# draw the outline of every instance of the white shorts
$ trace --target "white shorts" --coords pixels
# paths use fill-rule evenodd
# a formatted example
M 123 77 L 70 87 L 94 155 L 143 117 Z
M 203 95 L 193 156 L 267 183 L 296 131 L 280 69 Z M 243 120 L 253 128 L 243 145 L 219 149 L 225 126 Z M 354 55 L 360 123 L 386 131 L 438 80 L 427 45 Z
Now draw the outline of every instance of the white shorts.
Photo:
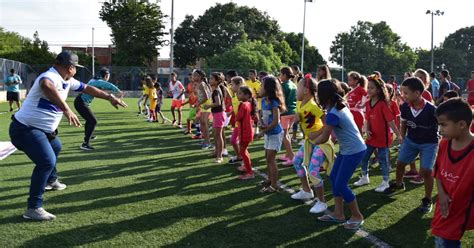
M 226 112 L 224 127 L 227 127 L 229 124 L 231 119 L 231 115 L 227 115 L 227 114 Z
M 279 152 L 281 149 L 282 142 L 283 140 L 284 132 L 282 132 L 278 134 L 269 135 L 265 134 L 264 144 L 264 148 L 267 150 L 273 150 Z

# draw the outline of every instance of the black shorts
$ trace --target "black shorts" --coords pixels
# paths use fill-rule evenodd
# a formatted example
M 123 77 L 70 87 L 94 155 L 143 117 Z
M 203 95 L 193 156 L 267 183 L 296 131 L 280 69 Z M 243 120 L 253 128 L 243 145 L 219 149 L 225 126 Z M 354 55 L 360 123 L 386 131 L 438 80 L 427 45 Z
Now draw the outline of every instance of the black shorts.
M 19 101 L 20 95 L 20 93 L 18 92 L 11 92 L 7 91 L 7 101 Z

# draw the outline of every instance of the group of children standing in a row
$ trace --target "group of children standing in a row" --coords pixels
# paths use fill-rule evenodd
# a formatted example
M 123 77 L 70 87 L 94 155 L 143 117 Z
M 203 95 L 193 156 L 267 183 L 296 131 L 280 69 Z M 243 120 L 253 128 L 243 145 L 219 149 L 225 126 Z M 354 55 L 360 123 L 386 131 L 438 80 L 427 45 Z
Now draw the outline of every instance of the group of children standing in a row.
M 378 72 L 366 77 L 354 71 L 348 74 L 348 86 L 332 78 L 327 66 L 319 66 L 317 79 L 308 74 L 304 76 L 295 68 L 283 67 L 278 78 L 262 72 L 258 81 L 256 71 L 250 71 L 250 78 L 247 82 L 234 71 L 227 72 L 225 77 L 222 73 L 212 73 L 208 79 L 202 70 L 193 71 L 188 89 L 190 109 L 186 134 L 191 132 L 191 121 L 195 124 L 198 133 L 193 138 L 203 138 L 202 149 L 210 149 L 209 123 L 211 118 L 215 144 L 213 155 L 217 163 L 222 163 L 226 154 L 224 129 L 229 123 L 233 128 L 231 140 L 236 156 L 230 158 L 229 163 L 243 164 L 236 169 L 244 173 L 238 177 L 243 180 L 255 178 L 248 148 L 254 137 L 263 138 L 269 180 L 260 181 L 261 192 L 270 193 L 278 191 L 278 180 L 277 155 L 283 143 L 286 153 L 278 158 L 286 166 L 293 166 L 301 181 L 302 189 L 290 197 L 299 200 L 310 200 L 317 197 L 311 213 L 326 213 L 318 220 L 328 222 L 342 223 L 346 229 L 358 229 L 365 221 L 358 207 L 356 198 L 348 184 L 358 166 L 362 166 L 362 177 L 353 185 L 360 186 L 369 184 L 368 166 L 371 155 L 375 152 L 382 170 L 382 182 L 374 191 L 392 195 L 406 189 L 402 178 L 415 175 L 425 184 L 425 193 L 418 210 L 429 213 L 432 207 L 433 171 L 438 183 L 439 201 L 433 221 L 433 232 L 439 242 L 459 241 L 464 230 L 474 228 L 474 213 L 470 211 L 473 207 L 474 169 L 470 160 L 474 158 L 474 138 L 470 131 L 472 112 L 468 103 L 458 98 L 447 101 L 436 108 L 427 90 L 429 75 L 425 70 L 417 70 L 413 77 L 407 77 L 400 86 L 385 83 Z M 321 170 L 327 171 L 331 183 L 335 204 L 334 212 L 327 211 Z M 396 168 L 396 180 L 390 184 L 390 149 L 395 135 L 401 145 Z M 294 128 L 294 123 L 298 123 L 304 135 L 304 141 L 295 155 L 291 146 L 290 128 Z M 344 215 L 343 203 L 347 204 L 351 212 L 351 216 L 347 221 Z M 420 172 L 416 171 L 414 161 L 420 156 Z M 446 139 L 439 143 L 438 124 L 440 132 Z M 333 141 L 337 141 L 339 148 L 336 157 Z M 412 164 L 410 171 L 404 172 L 407 164 Z

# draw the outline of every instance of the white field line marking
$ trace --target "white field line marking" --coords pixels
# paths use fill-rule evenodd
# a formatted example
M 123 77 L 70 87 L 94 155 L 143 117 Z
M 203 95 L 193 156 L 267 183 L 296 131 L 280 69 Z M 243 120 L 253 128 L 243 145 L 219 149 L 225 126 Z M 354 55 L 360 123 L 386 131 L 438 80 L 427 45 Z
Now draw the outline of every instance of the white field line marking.
M 385 248 L 391 248 L 391 246 L 368 232 L 360 228 L 360 229 L 356 230 L 355 233 L 356 236 L 366 239 L 376 247 Z M 296 191 L 287 185 L 278 181 L 278 186 L 286 192 L 290 194 L 292 194 L 296 192 Z M 254 172 L 265 179 L 268 179 L 268 175 L 262 172 L 255 168 L 253 168 Z M 305 206 L 306 205 L 312 205 L 314 201 L 310 200 L 304 201 Z

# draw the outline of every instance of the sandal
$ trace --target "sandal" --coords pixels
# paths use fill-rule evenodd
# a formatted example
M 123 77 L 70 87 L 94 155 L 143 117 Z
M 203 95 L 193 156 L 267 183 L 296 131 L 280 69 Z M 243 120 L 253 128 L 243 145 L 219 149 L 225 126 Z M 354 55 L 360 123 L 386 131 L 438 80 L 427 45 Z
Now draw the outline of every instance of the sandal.
M 357 230 L 358 229 L 364 224 L 364 220 L 358 221 L 351 220 L 347 220 L 343 225 L 345 229 L 353 230 Z
M 278 192 L 278 189 L 273 188 L 271 185 L 267 187 L 263 187 L 260 191 L 262 193 L 274 193 Z
M 258 188 L 259 187 L 267 187 L 271 185 L 271 181 L 267 180 L 263 180 L 257 183 Z
M 329 214 L 326 214 L 320 217 L 318 217 L 318 220 L 324 222 L 328 222 L 340 224 L 345 223 L 345 220 L 341 220 L 336 218 L 333 216 Z

